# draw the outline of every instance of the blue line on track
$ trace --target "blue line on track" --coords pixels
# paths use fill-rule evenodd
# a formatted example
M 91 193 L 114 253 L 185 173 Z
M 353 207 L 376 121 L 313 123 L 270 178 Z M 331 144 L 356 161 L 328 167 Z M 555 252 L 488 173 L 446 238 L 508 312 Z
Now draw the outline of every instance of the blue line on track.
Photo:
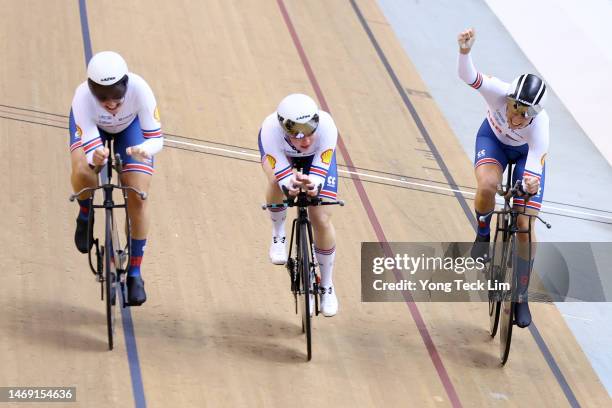
M 132 387 L 135 405 L 138 408 L 146 408 L 146 401 L 145 397 L 137 346 L 130 308 L 128 307 L 122 307 L 121 310 L 123 327 L 131 379 L 132 383 Z
M 86 1 L 84 0 L 79 0 L 79 11 L 80 15 L 81 29 L 83 41 L 85 59 L 86 65 L 92 57 L 92 50 L 89 29 L 87 14 Z
M 130 372 L 134 400 L 136 408 L 146 408 L 146 401 L 144 391 L 136 341 L 132 318 L 130 308 L 125 308 L 121 307 L 122 322 Z M 89 30 L 86 4 L 86 0 L 78 0 L 82 35 L 83 39 L 84 53 L 86 66 L 93 54 Z

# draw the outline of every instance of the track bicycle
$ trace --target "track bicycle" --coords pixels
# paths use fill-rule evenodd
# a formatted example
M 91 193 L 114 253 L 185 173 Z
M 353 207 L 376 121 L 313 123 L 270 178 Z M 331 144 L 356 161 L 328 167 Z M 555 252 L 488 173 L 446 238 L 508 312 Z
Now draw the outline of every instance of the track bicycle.
M 521 195 L 521 179 L 512 185 L 512 176 L 515 162 L 511 161 L 508 165 L 507 179 L 505 187 L 498 185 L 498 194 L 504 197 L 504 204 L 503 209 L 490 212 L 497 215 L 495 235 L 489 260 L 488 275 L 491 288 L 488 293 L 489 316 L 490 320 L 489 332 L 492 338 L 496 335 L 499 328 L 500 346 L 500 358 L 502 366 L 506 363 L 509 355 L 512 333 L 512 327 L 515 323 L 515 304 L 524 300 L 519 293 L 518 277 L 517 270 L 519 252 L 518 233 L 528 233 L 528 259 L 532 259 L 532 243 L 531 236 L 532 224 L 531 219 L 535 218 L 542 222 L 547 228 L 551 228 L 550 224 L 545 221 L 538 215 L 526 214 L 526 207 L 531 195 Z M 518 222 L 519 216 L 529 217 L 528 228 L 520 229 Z M 519 197 L 524 199 L 524 203 L 515 208 L 513 199 Z M 481 216 L 481 222 L 489 215 Z
M 301 190 L 296 197 L 289 197 L 280 204 L 263 204 L 261 209 L 297 207 L 297 217 L 293 220 L 288 258 L 285 265 L 290 278 L 291 291 L 294 297 L 296 314 L 298 314 L 298 303 L 300 303 L 302 318 L 302 332 L 306 335 L 307 355 L 307 360 L 310 361 L 312 357 L 312 324 L 311 319 L 313 314 L 319 315 L 320 277 L 317 273 L 317 265 L 314 253 L 314 246 L 312 226 L 308 216 L 307 207 L 331 205 L 345 206 L 343 201 L 324 201 L 318 197 L 310 197 L 306 192 Z M 295 251 L 292 250 L 295 243 Z
M 89 266 L 96 279 L 100 284 L 101 300 L 105 300 L 108 341 L 109 350 L 113 350 L 115 324 L 117 313 L 116 303 L 117 293 L 119 293 L 122 307 L 128 307 L 126 284 L 127 269 L 130 263 L 130 256 L 131 228 L 127 208 L 127 197 L 128 191 L 132 191 L 145 201 L 147 194 L 129 186 L 123 186 L 119 176 L 116 184 L 112 184 L 113 170 L 120 176 L 122 169 L 122 162 L 119 154 L 109 157 L 106 166 L 93 168 L 99 175 L 99 182 L 97 187 L 85 188 L 71 195 L 69 200 L 73 201 L 83 193 L 91 192 L 87 237 L 92 240 L 94 209 L 104 209 L 105 217 L 105 224 L 104 243 L 100 244 L 98 237 L 88 244 L 89 250 L 88 254 Z M 125 212 L 125 245 L 121 243 L 116 216 L 113 210 L 122 208 Z M 103 197 L 102 204 L 94 204 L 95 192 L 99 190 L 103 190 Z M 113 190 L 120 190 L 123 203 L 115 203 L 113 197 Z M 110 138 L 104 144 L 112 151 L 112 143 Z M 92 251 L 95 247 L 95 266 L 92 260 Z

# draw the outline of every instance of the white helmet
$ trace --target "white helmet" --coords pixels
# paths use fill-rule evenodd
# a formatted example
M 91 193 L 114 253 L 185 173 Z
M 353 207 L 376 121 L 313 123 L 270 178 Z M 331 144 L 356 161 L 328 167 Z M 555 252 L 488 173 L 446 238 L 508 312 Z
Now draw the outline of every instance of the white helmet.
M 92 57 L 88 64 L 87 71 L 89 88 L 94 96 L 101 101 L 112 99 L 122 99 L 127 90 L 128 74 L 128 68 L 126 62 L 118 53 L 110 51 L 104 51 L 96 54 Z
M 319 122 L 319 110 L 315 101 L 307 95 L 301 94 L 290 94 L 281 101 L 277 109 L 277 116 L 279 123 L 285 132 L 290 136 L 300 138 L 313 134 L 317 127 Z

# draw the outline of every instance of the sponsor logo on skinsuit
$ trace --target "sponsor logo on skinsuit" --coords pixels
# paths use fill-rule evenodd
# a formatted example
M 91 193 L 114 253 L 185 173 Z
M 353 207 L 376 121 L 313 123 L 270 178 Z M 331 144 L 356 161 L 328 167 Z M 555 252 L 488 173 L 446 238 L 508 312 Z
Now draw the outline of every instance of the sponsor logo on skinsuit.
M 81 130 L 80 126 L 76 125 L 76 129 L 75 136 L 77 138 L 81 138 L 82 136 L 82 128 Z
M 272 169 L 275 169 L 276 161 L 276 159 L 272 156 L 268 154 L 266 154 L 266 158 Z
M 321 158 L 322 162 L 326 164 L 330 164 L 333 155 L 333 151 L 332 149 L 328 149 L 321 154 Z

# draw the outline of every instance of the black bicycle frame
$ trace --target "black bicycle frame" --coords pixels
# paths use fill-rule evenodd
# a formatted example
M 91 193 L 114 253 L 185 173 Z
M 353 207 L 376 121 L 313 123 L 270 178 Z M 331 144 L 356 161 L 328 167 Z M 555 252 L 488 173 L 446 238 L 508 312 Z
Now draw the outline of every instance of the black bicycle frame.
M 95 205 L 93 202 L 95 191 L 92 191 L 92 196 L 90 202 L 90 215 L 95 209 L 104 208 L 106 217 L 112 216 L 112 210 L 116 208 L 121 208 L 125 209 L 125 213 L 127 225 L 126 237 L 128 249 L 128 259 L 126 265 L 130 265 L 131 255 L 131 224 L 129 220 L 129 215 L 127 205 L 127 190 L 122 189 L 123 200 L 123 204 L 116 204 L 113 199 L 113 190 L 117 188 L 117 185 L 112 184 L 113 167 L 117 172 L 117 177 L 119 182 L 122 165 L 119 157 L 115 160 L 113 160 L 114 155 L 110 154 L 106 165 L 101 168 L 95 168 L 96 172 L 101 172 L 102 180 L 102 184 L 99 188 L 103 190 L 103 201 L 101 205 Z M 106 140 L 104 145 L 112 152 L 113 148 L 112 137 Z M 93 267 L 90 249 L 89 254 L 89 264 L 93 273 L 97 275 L 98 271 Z M 90 228 L 92 228 L 91 216 L 88 225 L 88 238 L 90 235 Z M 113 257 L 120 248 L 113 248 Z M 94 240 L 97 249 L 98 240 Z M 111 250 L 111 248 L 105 248 L 105 252 Z M 117 259 L 115 259 L 115 263 L 118 267 Z M 111 232 L 105 231 L 105 235 Z
M 507 251 L 506 245 L 510 245 L 510 240 L 513 234 L 528 233 L 528 259 L 532 259 L 532 218 L 537 216 L 526 213 L 526 207 L 528 202 L 529 196 L 526 197 L 525 203 L 522 207 L 522 211 L 514 208 L 514 204 L 510 206 L 510 201 L 511 197 L 508 196 L 512 188 L 512 179 L 515 162 L 508 163 L 508 171 L 506 184 L 506 188 L 500 188 L 500 193 L 503 193 L 504 199 L 504 207 L 503 211 L 495 211 L 497 218 L 495 236 L 493 245 L 496 245 L 497 239 L 497 234 L 501 231 L 503 244 L 502 249 L 502 261 L 509 267 L 514 267 L 511 263 L 512 255 L 509 260 L 505 258 Z M 528 224 L 526 229 L 521 229 L 518 224 L 518 220 L 521 215 L 525 216 L 529 218 Z

